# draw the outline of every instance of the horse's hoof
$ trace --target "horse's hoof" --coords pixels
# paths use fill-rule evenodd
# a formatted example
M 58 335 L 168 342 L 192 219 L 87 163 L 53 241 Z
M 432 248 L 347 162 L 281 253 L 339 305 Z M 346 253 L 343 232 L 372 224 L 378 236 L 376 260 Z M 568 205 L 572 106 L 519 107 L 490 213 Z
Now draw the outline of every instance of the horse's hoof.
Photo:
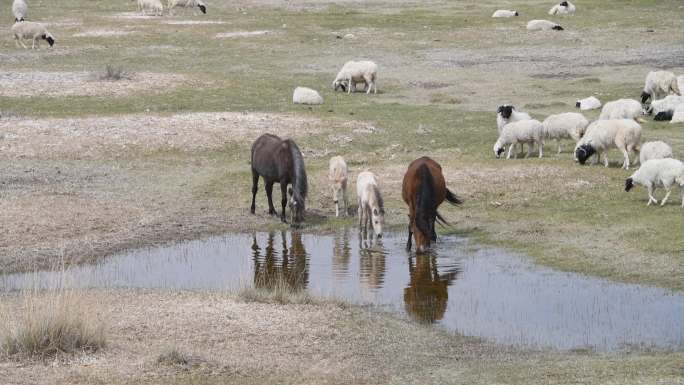
M 251 214 L 255 214 L 255 208 L 252 207 L 250 210 Z

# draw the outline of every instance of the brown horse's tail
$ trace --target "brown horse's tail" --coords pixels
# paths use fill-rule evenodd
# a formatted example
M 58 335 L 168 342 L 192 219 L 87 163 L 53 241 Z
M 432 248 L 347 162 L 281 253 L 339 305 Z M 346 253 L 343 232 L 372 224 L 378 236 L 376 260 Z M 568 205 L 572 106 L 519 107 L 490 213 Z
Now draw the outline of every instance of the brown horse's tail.
M 464 203 L 463 199 L 459 197 L 454 193 L 448 189 L 446 189 L 446 200 L 450 203 L 454 205 L 460 205 Z

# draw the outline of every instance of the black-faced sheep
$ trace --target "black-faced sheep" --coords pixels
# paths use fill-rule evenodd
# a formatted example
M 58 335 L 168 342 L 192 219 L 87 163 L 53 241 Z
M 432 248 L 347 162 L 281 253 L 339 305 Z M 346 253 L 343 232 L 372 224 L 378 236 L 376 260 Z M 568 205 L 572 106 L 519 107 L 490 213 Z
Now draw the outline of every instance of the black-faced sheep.
M 639 160 L 642 165 L 647 161 L 652 159 L 656 159 L 673 158 L 672 148 L 666 143 L 661 141 L 653 141 L 651 142 L 647 142 L 642 145 L 640 151 Z
M 599 120 L 622 119 L 637 119 L 641 116 L 643 111 L 642 106 L 638 101 L 631 99 L 621 99 L 609 102 L 604 105 L 599 116 Z
M 374 93 L 377 93 L 377 73 L 378 67 L 373 61 L 347 61 L 337 75 L 332 84 L 335 91 L 339 89 L 348 93 L 350 93 L 356 90 L 356 84 L 361 83 L 365 84 L 366 94 L 370 93 L 372 88 Z
M 591 96 L 586 98 L 578 100 L 577 101 L 575 106 L 581 110 L 590 110 L 594 109 L 601 108 L 602 104 L 601 104 L 600 100 L 593 96 Z
M 567 1 L 561 1 L 560 3 L 555 5 L 549 10 L 548 14 L 551 15 L 572 15 L 575 13 L 576 9 L 575 5 Z
M 203 14 L 207 14 L 207 7 L 203 0 L 168 0 L 167 7 L 170 13 L 175 7 L 184 8 L 192 8 L 197 7 Z
M 649 99 L 654 100 L 672 93 L 677 95 L 681 95 L 676 76 L 672 72 L 666 71 L 650 71 L 646 78 L 645 85 L 641 97 L 642 104 L 645 104 Z
M 493 18 L 508 18 L 512 17 L 519 16 L 518 12 L 514 10 L 496 10 L 492 15 Z
M 47 41 L 50 46 L 54 45 L 55 41 L 54 37 L 49 33 L 44 25 L 36 22 L 22 21 L 24 22 L 17 22 L 12 26 L 11 30 L 15 38 L 15 43 L 18 47 L 20 43 L 23 48 L 27 49 L 26 45 L 23 43 L 22 39 L 32 39 L 32 49 L 35 49 L 38 44 L 39 47 L 39 40 L 41 39 Z
M 570 112 L 552 115 L 551 115 L 542 122 L 544 139 L 555 139 L 558 146 L 558 153 L 561 153 L 562 149 L 560 141 L 562 139 L 572 139 L 576 142 L 580 140 L 583 136 L 589 123 L 589 122 L 581 113 L 575 113 Z
M 28 7 L 28 6 L 25 0 L 14 0 L 12 6 L 12 11 L 15 18 L 15 22 L 17 22 L 24 21 L 27 15 Z
M 565 29 L 558 24 L 547 20 L 532 20 L 527 23 L 527 30 L 534 31 L 538 31 L 542 30 L 543 31 L 556 30 L 561 31 Z
M 510 159 L 516 144 L 528 144 L 528 149 L 526 157 L 530 156 L 533 147 L 535 143 L 539 145 L 539 158 L 543 158 L 543 130 L 542 123 L 537 120 L 532 119 L 530 120 L 522 120 L 506 124 L 502 129 L 498 139 L 494 145 L 493 150 L 496 158 L 500 158 L 501 154 L 505 151 L 505 146 L 510 145 L 506 159 Z
M 635 121 L 631 119 L 616 119 L 612 120 L 598 120 L 590 124 L 584 136 L 577 144 L 575 151 L 575 157 L 582 165 L 593 155 L 597 155 L 593 163 L 595 164 L 598 162 L 600 155 L 603 155 L 605 168 L 609 165 L 607 154 L 610 148 L 617 148 L 622 152 L 624 157 L 623 168 L 628 170 L 630 164 L 629 157 L 629 153 L 634 151 L 638 152 L 641 138 L 641 126 Z
M 645 186 L 648 191 L 648 205 L 659 202 L 654 196 L 655 188 L 662 187 L 666 189 L 666 194 L 661 202 L 661 206 L 664 206 L 670 195 L 672 186 L 676 184 L 680 186 L 682 201 L 682 206 L 684 209 L 684 163 L 675 159 L 667 158 L 665 159 L 652 159 L 647 161 L 633 174 L 625 180 L 625 191 L 629 191 L 633 188 L 635 184 Z

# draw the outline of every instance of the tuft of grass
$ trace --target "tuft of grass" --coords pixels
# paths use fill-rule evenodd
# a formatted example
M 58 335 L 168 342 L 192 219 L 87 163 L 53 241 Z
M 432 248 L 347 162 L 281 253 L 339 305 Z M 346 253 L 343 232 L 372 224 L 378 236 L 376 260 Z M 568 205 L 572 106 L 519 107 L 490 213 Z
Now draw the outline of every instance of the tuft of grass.
M 57 355 L 62 353 L 95 352 L 105 347 L 106 341 L 103 325 L 90 313 L 82 298 L 74 290 L 58 289 L 42 293 L 36 290 L 23 293 L 24 303 L 19 314 L 10 314 L 6 311 L 2 312 L 1 324 L 5 326 L 5 330 L 0 330 L 0 353 L 9 356 L 22 356 L 43 358 Z
M 158 356 L 157 360 L 157 364 L 163 365 L 176 366 L 185 366 L 189 365 L 190 361 L 190 356 L 184 353 L 180 352 L 177 348 L 173 347 L 168 349 L 164 351 Z
M 109 81 L 117 81 L 125 79 L 129 81 L 132 77 L 132 74 L 124 70 L 124 67 L 121 65 L 117 65 L 107 64 L 104 73 L 101 74 L 99 78 L 100 80 Z
M 245 302 L 270 303 L 285 304 L 314 304 L 318 302 L 304 289 L 304 285 L 297 284 L 302 279 L 290 280 L 282 274 L 276 274 L 267 278 L 259 277 L 255 279 L 254 285 L 245 285 L 237 291 L 237 298 Z

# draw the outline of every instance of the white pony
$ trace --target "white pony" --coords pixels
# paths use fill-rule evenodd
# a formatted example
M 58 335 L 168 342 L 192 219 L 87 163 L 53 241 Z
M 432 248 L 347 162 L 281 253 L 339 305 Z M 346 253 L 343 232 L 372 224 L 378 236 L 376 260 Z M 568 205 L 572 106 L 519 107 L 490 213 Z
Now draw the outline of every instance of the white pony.
M 383 200 L 378 185 L 377 178 L 372 172 L 364 171 L 359 174 L 357 180 L 358 209 L 359 221 L 359 226 L 365 234 L 367 233 L 368 223 L 370 220 L 374 232 L 377 237 L 381 237 L 384 223 L 384 209 Z
M 347 199 L 347 191 L 348 169 L 345 160 L 340 156 L 335 156 L 330 159 L 329 166 L 329 172 L 328 176 L 330 181 L 333 194 L 333 198 L 335 205 L 336 213 L 336 217 L 339 217 L 339 200 L 342 199 L 344 204 L 343 213 L 346 217 L 348 204 Z

